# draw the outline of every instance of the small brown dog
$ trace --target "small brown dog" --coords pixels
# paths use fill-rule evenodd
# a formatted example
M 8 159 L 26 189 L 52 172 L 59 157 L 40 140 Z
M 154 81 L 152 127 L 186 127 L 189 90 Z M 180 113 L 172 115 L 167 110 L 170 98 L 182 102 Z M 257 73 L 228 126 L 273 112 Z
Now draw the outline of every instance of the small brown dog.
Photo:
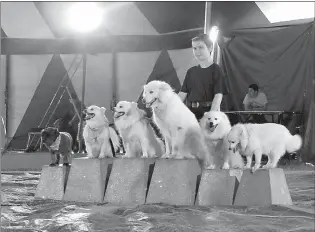
M 72 146 L 72 138 L 70 134 L 66 132 L 59 132 L 58 128 L 51 127 L 47 127 L 41 131 L 41 136 L 42 142 L 49 150 L 51 154 L 51 162 L 48 166 L 54 166 L 59 165 L 60 157 L 61 155 L 63 158 L 63 165 L 65 166 L 69 166 L 69 162 L 71 158 Z

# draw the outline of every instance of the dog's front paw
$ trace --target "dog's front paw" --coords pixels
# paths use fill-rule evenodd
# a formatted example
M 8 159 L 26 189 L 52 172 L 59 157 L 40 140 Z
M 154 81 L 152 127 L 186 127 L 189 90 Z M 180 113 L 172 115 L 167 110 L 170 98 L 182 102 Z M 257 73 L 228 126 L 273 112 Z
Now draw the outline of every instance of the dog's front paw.
M 260 168 L 260 165 L 254 165 L 256 166 L 252 167 L 251 172 L 254 173 Z
M 148 154 L 144 154 L 140 157 L 143 158 L 149 158 Z
M 228 163 L 224 163 L 222 167 L 220 168 L 225 170 L 227 169 L 230 169 L 230 167 Z
M 267 165 L 263 165 L 262 168 L 263 169 L 267 169 L 271 168 L 271 165 L 265 164 Z
M 168 153 L 163 154 L 160 158 L 165 159 L 166 159 L 170 158 L 170 154 Z
M 231 168 L 236 169 L 242 169 L 243 167 L 239 165 L 235 165 Z
M 176 159 L 184 159 L 184 156 L 177 153 L 173 154 L 171 154 L 171 158 Z
M 243 168 L 246 169 L 250 169 L 252 167 L 249 165 L 247 165 Z
M 206 170 L 211 170 L 215 169 L 215 165 L 213 164 L 211 164 L 205 167 Z
M 132 158 L 132 155 L 130 153 L 126 153 L 123 157 L 122 155 L 122 158 Z

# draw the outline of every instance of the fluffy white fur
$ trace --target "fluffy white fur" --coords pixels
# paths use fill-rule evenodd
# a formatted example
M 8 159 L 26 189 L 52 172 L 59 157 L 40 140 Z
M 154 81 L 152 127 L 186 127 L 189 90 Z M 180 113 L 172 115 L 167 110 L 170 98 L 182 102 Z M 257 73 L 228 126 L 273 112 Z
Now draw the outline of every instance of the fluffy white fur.
M 109 127 L 108 119 L 106 118 L 105 113 L 106 109 L 104 107 L 100 107 L 93 105 L 87 108 L 84 112 L 85 116 L 86 124 L 83 131 L 83 137 L 85 141 L 86 149 L 88 158 L 98 158 L 113 157 L 113 156 L 109 139 L 112 141 L 115 151 L 119 148 L 120 144 L 120 139 L 116 132 L 113 128 Z
M 153 119 L 160 130 L 165 140 L 166 148 L 165 154 L 160 158 L 174 158 L 178 159 L 189 158 L 197 158 L 200 164 L 204 165 L 209 169 L 214 168 L 210 154 L 207 149 L 200 126 L 195 116 L 186 106 L 181 100 L 179 96 L 174 92 L 170 85 L 165 82 L 159 81 L 152 81 L 144 86 L 143 96 L 143 100 L 147 107 L 151 107 L 153 112 Z
M 231 131 L 228 135 L 229 149 L 235 151 L 239 150 L 241 154 L 246 156 L 247 160 L 246 168 L 251 168 L 252 156 L 255 155 L 255 164 L 251 171 L 254 172 L 260 168 L 262 154 L 268 155 L 268 160 L 267 164 L 262 167 L 265 168 L 275 168 L 280 158 L 284 155 L 286 151 L 290 153 L 294 152 L 300 149 L 302 145 L 302 140 L 301 136 L 297 134 L 293 136 L 285 126 L 279 124 L 271 123 L 267 123 L 263 124 L 238 124 L 232 127 Z
M 229 144 L 227 136 L 231 129 L 231 125 L 229 119 L 225 113 L 218 111 L 210 111 L 205 113 L 203 117 L 200 121 L 200 125 L 205 136 L 205 140 L 209 150 L 214 158 L 214 162 L 216 166 L 220 166 L 224 169 L 235 168 L 244 168 L 244 162 L 239 152 L 232 153 L 234 152 L 229 149 Z
M 158 139 L 154 136 L 154 132 L 147 118 L 145 118 L 145 111 L 138 108 L 137 103 L 133 102 L 121 101 L 114 108 L 114 119 L 115 125 L 121 135 L 126 152 L 125 157 L 131 158 L 132 157 L 138 157 L 142 155 L 143 158 L 153 157 L 157 157 L 157 154 L 161 155 L 162 153 L 161 145 L 162 141 L 159 143 Z

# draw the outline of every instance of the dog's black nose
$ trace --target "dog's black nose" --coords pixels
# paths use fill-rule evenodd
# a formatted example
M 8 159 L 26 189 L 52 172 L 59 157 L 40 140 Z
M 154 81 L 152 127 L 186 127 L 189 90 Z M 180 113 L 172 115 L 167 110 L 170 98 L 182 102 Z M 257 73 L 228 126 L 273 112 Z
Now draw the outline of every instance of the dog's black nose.
M 213 126 L 213 122 L 211 122 L 208 124 L 212 127 Z
M 141 99 L 143 100 L 141 100 L 143 104 L 146 104 L 146 102 L 144 98 Z
M 229 150 L 232 150 L 230 147 Z

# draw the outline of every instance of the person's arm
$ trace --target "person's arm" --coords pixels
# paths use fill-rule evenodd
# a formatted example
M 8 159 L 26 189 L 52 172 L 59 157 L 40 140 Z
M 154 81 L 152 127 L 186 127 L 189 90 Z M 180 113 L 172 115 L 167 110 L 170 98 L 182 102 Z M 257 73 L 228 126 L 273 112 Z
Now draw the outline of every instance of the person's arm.
M 222 72 L 221 71 L 220 67 L 217 65 L 216 64 L 216 68 L 214 71 L 215 84 L 214 89 L 214 97 L 211 106 L 211 111 L 220 111 L 220 107 L 222 102 L 223 96 L 224 95 L 229 93 L 228 88 Z
M 243 101 L 244 109 L 245 111 L 249 111 L 252 110 L 252 106 L 249 101 L 248 98 L 248 96 L 247 93 Z
M 220 108 L 223 97 L 223 94 L 222 93 L 219 93 L 215 94 L 213 101 L 211 105 L 211 109 L 209 110 L 214 111 L 220 111 Z
M 265 111 L 267 110 L 268 102 L 267 97 L 263 92 L 263 103 L 262 110 Z
M 189 91 L 189 76 L 190 70 L 188 70 L 185 77 L 183 84 L 179 93 L 178 94 L 182 101 L 185 102 L 185 101 L 187 97 L 187 95 Z
M 185 102 L 187 95 L 187 93 L 183 92 L 180 91 L 178 94 L 182 101 Z
M 264 111 L 267 111 L 268 105 L 268 103 L 266 103 L 263 108 Z

